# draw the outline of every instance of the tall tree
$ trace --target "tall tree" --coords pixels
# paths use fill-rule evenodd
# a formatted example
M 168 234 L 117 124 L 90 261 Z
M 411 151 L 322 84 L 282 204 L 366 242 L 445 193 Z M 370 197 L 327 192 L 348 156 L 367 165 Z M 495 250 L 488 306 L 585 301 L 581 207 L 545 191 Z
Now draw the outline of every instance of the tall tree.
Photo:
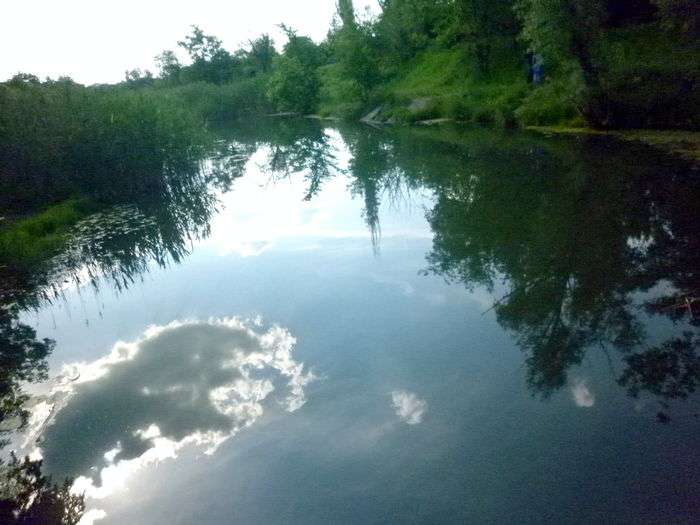
M 513 42 L 518 31 L 518 26 L 513 7 L 513 0 L 456 0 L 453 2 L 454 16 L 452 25 L 448 30 L 457 40 L 461 40 L 468 45 L 474 56 L 478 73 L 487 74 L 491 68 L 493 48 L 503 40 Z
M 251 63 L 255 71 L 264 74 L 270 72 L 272 68 L 273 61 L 277 54 L 273 41 L 268 34 L 264 34 L 254 40 L 249 41 L 250 49 L 246 55 L 248 59 Z
M 358 88 L 363 102 L 368 99 L 370 91 L 378 82 L 380 77 L 377 57 L 380 51 L 375 45 L 376 41 L 373 35 L 373 26 L 369 23 L 357 24 L 351 0 L 339 0 L 337 6 L 337 14 L 343 25 L 337 29 L 332 39 L 332 50 L 340 70 L 340 75 L 351 82 Z
M 168 80 L 176 80 L 182 67 L 177 57 L 173 51 L 169 50 L 164 50 L 163 52 L 155 57 L 155 61 L 159 69 L 160 78 Z
M 272 103 L 280 110 L 307 113 L 315 110 L 318 103 L 319 88 L 318 69 L 323 61 L 323 56 L 319 47 L 308 37 L 298 35 L 294 29 L 282 24 L 280 26 L 287 36 L 288 40 L 284 47 L 282 55 L 275 60 L 274 71 L 268 86 L 268 96 Z
M 193 25 L 191 34 L 187 36 L 182 41 L 178 41 L 178 45 L 186 50 L 193 62 L 200 61 L 206 61 L 210 60 L 218 53 L 222 50 L 222 42 L 217 37 L 210 35 L 206 35 L 197 25 Z
M 337 13 L 344 27 L 354 27 L 356 23 L 354 8 L 352 0 L 338 0 L 337 5 Z
M 519 0 L 518 9 L 523 25 L 522 35 L 532 51 L 544 56 L 548 68 L 578 69 L 586 86 L 585 103 L 582 111 L 592 124 L 605 125 L 608 120 L 608 105 L 602 85 L 603 67 L 594 54 L 595 47 L 600 40 L 602 27 L 606 12 L 604 0 Z

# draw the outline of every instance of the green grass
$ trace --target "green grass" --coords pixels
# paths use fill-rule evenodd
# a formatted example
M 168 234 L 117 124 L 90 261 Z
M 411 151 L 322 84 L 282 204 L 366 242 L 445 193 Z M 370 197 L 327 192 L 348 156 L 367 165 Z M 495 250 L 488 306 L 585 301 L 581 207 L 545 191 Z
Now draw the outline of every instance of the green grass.
M 152 89 L 153 96 L 170 97 L 181 104 L 198 117 L 205 120 L 222 120 L 239 118 L 246 115 L 267 113 L 271 112 L 272 108 L 265 95 L 269 76 L 260 75 L 255 77 L 244 79 L 231 83 L 218 85 L 204 82 L 196 82 L 174 87 L 156 88 Z
M 392 107 L 389 112 L 400 121 L 412 122 L 438 118 L 449 118 L 459 121 L 498 125 L 508 127 L 516 124 L 515 112 L 528 92 L 524 71 L 504 49 L 494 53 L 491 72 L 487 75 L 476 72 L 468 52 L 461 48 L 427 50 L 413 61 L 405 65 L 396 78 L 384 88 L 384 94 Z M 424 107 L 416 111 L 409 110 L 411 101 L 420 98 L 430 98 Z
M 343 77 L 340 68 L 336 63 L 320 67 L 319 76 L 321 84 L 320 91 L 320 99 L 318 111 L 319 115 L 324 117 L 333 116 L 345 119 L 354 119 L 360 117 L 365 108 L 362 99 L 362 92 L 357 83 L 352 80 Z
M 400 71 L 396 79 L 387 86 L 387 90 L 391 92 L 399 99 L 407 99 L 428 96 L 442 96 L 452 94 L 459 90 L 468 79 L 471 67 L 463 51 L 458 48 L 445 50 L 439 49 L 426 51 L 404 66 Z
M 458 121 L 503 126 L 554 126 L 581 127 L 587 125 L 584 116 L 592 91 L 585 88 L 581 72 L 574 60 L 546 68 L 547 81 L 537 87 L 529 86 L 526 79 L 525 52 L 518 45 L 504 41 L 494 43 L 488 74 L 478 71 L 468 49 L 457 45 L 446 49 L 436 44 L 407 62 L 392 69 L 388 79 L 376 89 L 367 103 L 361 104 L 350 86 L 341 82 L 334 73 L 334 66 L 327 66 L 327 94 L 321 109 L 322 114 L 352 117 L 365 113 L 381 104 L 385 107 L 381 118 L 407 123 L 431 119 L 448 118 Z M 594 57 L 600 73 L 602 94 L 607 102 L 607 117 L 597 125 L 614 129 L 698 129 L 700 124 L 700 48 L 692 40 L 670 33 L 656 23 L 610 30 L 595 44 Z M 411 102 L 423 99 L 420 109 Z
M 213 142 L 213 136 L 207 132 L 205 123 L 178 94 L 168 91 L 134 90 L 123 88 L 87 88 L 75 85 L 45 85 L 14 86 L 0 85 L 0 171 L 0 205 L 5 209 L 26 212 L 39 210 L 50 204 L 78 195 L 110 201 L 129 200 L 135 195 L 158 190 L 167 170 L 176 171 L 179 166 L 201 156 Z
M 28 218 L 20 219 L 0 230 L 0 253 L 4 259 L 16 264 L 28 265 L 37 263 L 57 253 L 64 245 L 67 231 L 80 220 L 93 211 L 93 205 L 86 200 L 76 199 L 70 199 L 54 205 L 41 212 Z
M 584 122 L 578 110 L 583 98 L 583 83 L 577 72 L 560 73 L 558 77 L 553 78 L 544 84 L 534 89 L 529 88 L 527 94 L 514 112 L 515 118 L 520 126 L 530 126 L 563 125 L 571 127 L 583 126 Z

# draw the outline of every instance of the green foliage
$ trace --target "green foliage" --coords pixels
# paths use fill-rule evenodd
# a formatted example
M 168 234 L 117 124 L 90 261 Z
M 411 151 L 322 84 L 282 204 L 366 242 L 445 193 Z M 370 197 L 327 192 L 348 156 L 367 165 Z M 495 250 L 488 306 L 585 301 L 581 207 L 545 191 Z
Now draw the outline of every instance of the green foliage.
M 361 86 L 357 84 L 354 80 L 345 76 L 338 64 L 330 64 L 319 69 L 320 83 L 320 96 L 319 113 L 324 116 L 335 116 L 348 119 L 359 118 L 366 105 L 363 101 L 363 91 Z
M 90 197 L 97 199 L 128 198 L 131 193 L 147 188 L 156 191 L 167 159 L 192 156 L 206 147 L 210 140 L 200 116 L 183 106 L 182 101 L 168 92 L 119 88 L 99 89 L 65 83 L 36 85 L 0 85 L 0 205 L 7 209 L 21 209 L 25 212 L 88 191 Z
M 125 71 L 125 82 L 128 87 L 135 88 L 150 86 L 154 84 L 154 78 L 152 74 L 149 70 L 143 71 L 139 69 L 133 69 Z
M 269 77 L 260 75 L 246 78 L 237 81 L 219 85 L 208 83 L 203 81 L 185 84 L 168 90 L 153 94 L 163 93 L 177 101 L 200 118 L 206 120 L 222 120 L 239 118 L 248 114 L 258 114 L 270 111 L 270 105 L 266 97 L 266 90 Z
M 67 229 L 95 209 L 88 202 L 75 199 L 71 199 L 49 207 L 42 212 L 25 219 L 20 220 L 0 232 L 0 251 L 4 260 L 10 260 L 15 264 L 20 263 L 30 265 L 44 259 L 48 256 L 55 253 L 63 246 Z
M 582 124 L 579 109 L 583 96 L 582 82 L 578 73 L 574 71 L 567 76 L 563 75 L 559 76 L 547 83 L 530 91 L 515 111 L 514 115 L 518 123 L 523 126 L 534 126 L 560 124 L 573 125 L 578 125 Z
M 518 31 L 518 26 L 513 8 L 513 0 L 456 0 L 453 4 L 453 12 L 452 23 L 446 32 L 447 39 L 463 42 L 469 51 L 474 61 L 476 74 L 487 75 L 492 71 L 494 48 L 498 48 L 504 38 L 513 40 Z
M 309 37 L 298 35 L 296 31 L 282 24 L 280 27 L 285 33 L 288 40 L 283 49 L 283 57 L 297 59 L 303 68 L 314 69 L 320 67 L 325 61 L 321 47 L 314 43 Z
M 385 68 L 389 70 L 412 58 L 421 51 L 426 49 L 441 33 L 444 27 L 450 20 L 451 1 L 445 0 L 382 0 L 380 4 L 382 12 L 375 29 Z
M 268 97 L 276 109 L 283 111 L 290 111 L 300 113 L 309 113 L 314 111 L 318 102 L 319 82 L 316 69 L 305 67 L 297 57 L 285 55 L 277 59 L 275 65 L 275 70 L 270 79 L 268 86 Z
M 320 110 L 322 114 L 331 113 L 346 118 L 358 117 L 369 102 L 382 78 L 381 56 L 387 51 L 380 48 L 379 43 L 374 34 L 374 24 L 370 22 L 361 22 L 356 19 L 352 3 L 348 0 L 340 0 L 338 4 L 338 17 L 342 22 L 342 27 L 335 24 L 328 36 L 327 42 L 331 64 L 322 67 L 320 73 L 321 88 L 320 93 Z
M 516 124 L 516 112 L 527 89 L 523 81 L 510 83 L 495 83 L 476 86 L 460 95 L 448 98 L 444 103 L 442 115 L 462 121 L 484 124 L 494 124 L 510 128 Z
M 183 48 L 188 54 L 193 62 L 202 61 L 210 61 L 223 51 L 221 40 L 212 35 L 207 35 L 197 26 L 193 24 L 191 34 L 186 36 L 183 41 L 178 41 L 178 46 Z
M 268 74 L 272 69 L 274 58 L 278 55 L 274 47 L 274 43 L 268 34 L 264 34 L 258 38 L 249 42 L 250 50 L 246 52 L 246 57 L 250 62 L 255 73 L 260 74 Z
M 179 76 L 182 66 L 173 51 L 169 50 L 165 50 L 154 58 L 158 66 L 160 74 L 160 78 L 171 83 L 177 83 L 179 80 Z
M 184 40 L 177 42 L 179 46 L 187 52 L 191 60 L 191 65 L 181 69 L 180 74 L 181 80 L 187 82 L 204 81 L 219 84 L 225 83 L 232 79 L 237 63 L 236 59 L 223 47 L 221 40 L 212 35 L 206 35 L 198 26 L 193 25 L 191 34 L 186 36 Z
M 638 128 L 652 127 L 697 129 L 700 125 L 700 48 L 681 34 L 662 31 L 654 23 L 607 31 L 599 46 L 606 51 L 599 56 L 604 68 L 603 80 L 609 103 L 609 119 L 615 126 Z
M 377 59 L 379 52 L 375 47 L 372 38 L 370 25 L 344 25 L 336 37 L 332 49 L 340 74 L 360 90 L 360 102 L 366 102 L 370 95 L 371 91 L 379 82 L 380 78 L 379 63 Z
M 318 73 L 318 69 L 324 62 L 321 49 L 310 38 L 298 35 L 294 30 L 282 25 L 288 39 L 281 56 L 276 58 L 274 65 L 274 70 L 269 81 L 267 93 L 269 99 L 275 108 L 281 111 L 289 111 L 301 113 L 310 113 L 316 110 L 318 103 L 320 84 Z
M 20 87 L 24 85 L 37 85 L 41 83 L 38 77 L 32 74 L 20 72 L 12 76 L 6 84 L 17 87 Z
M 532 50 L 544 56 L 546 69 L 554 82 L 562 86 L 568 85 L 576 101 L 577 108 L 591 125 L 609 127 L 670 127 L 697 128 L 700 103 L 698 92 L 700 53 L 693 35 L 698 17 L 684 0 L 662 0 L 632 5 L 594 0 L 519 0 L 518 11 L 523 24 L 522 37 Z M 532 114 L 534 108 L 550 106 L 548 115 L 565 114 L 562 95 L 556 85 L 548 89 L 540 89 L 527 103 L 522 115 Z M 578 74 L 579 81 L 575 87 L 570 80 Z M 550 95 L 554 95 L 550 101 L 544 100 Z M 533 121 L 530 115 L 523 120 Z
M 344 28 L 350 28 L 356 26 L 356 21 L 353 3 L 352 0 L 337 0 L 337 13 L 342 23 Z

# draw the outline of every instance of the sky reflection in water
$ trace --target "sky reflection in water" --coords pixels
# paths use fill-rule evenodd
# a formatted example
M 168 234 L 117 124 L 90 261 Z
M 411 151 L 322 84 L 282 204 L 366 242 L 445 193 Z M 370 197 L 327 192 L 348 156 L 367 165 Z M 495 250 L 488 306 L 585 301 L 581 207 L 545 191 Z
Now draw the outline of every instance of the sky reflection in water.
M 108 522 L 161 523 L 430 521 L 529 522 L 631 521 L 690 517 L 698 500 L 693 449 L 698 443 L 693 368 L 696 347 L 680 333 L 695 330 L 696 320 L 666 306 L 696 284 L 683 262 L 693 261 L 688 245 L 668 256 L 679 242 L 692 242 L 692 211 L 674 212 L 698 187 L 680 174 L 664 175 L 653 154 L 618 145 L 557 143 L 526 136 L 461 135 L 318 128 L 287 123 L 269 131 L 233 130 L 227 140 L 250 153 L 242 177 L 233 179 L 230 191 L 216 190 L 218 209 L 176 264 L 138 266 L 138 279 L 118 292 L 106 277 L 95 294 L 83 285 L 65 290 L 65 299 L 21 318 L 58 343 L 49 360 L 54 381 L 34 388 L 40 402 L 27 450 L 39 446 L 48 471 L 77 478 L 76 487 L 87 490 L 90 515 Z M 637 159 L 640 181 L 656 170 L 668 178 L 664 191 L 639 189 L 623 203 L 633 181 L 624 157 Z M 656 381 L 648 363 L 674 365 L 676 370 Z M 671 418 L 668 426 L 655 423 L 659 411 Z

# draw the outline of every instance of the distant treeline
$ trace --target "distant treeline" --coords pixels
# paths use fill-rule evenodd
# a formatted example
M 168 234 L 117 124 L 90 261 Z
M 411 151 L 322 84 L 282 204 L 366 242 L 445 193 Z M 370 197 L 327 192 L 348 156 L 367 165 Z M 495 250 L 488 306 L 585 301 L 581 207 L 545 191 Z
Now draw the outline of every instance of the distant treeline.
M 316 113 L 354 119 L 381 105 L 376 118 L 394 123 L 443 117 L 464 121 L 510 125 L 560 124 L 618 128 L 666 128 L 697 129 L 700 124 L 700 13 L 694 0 L 379 0 L 379 14 L 356 14 L 351 0 L 337 0 L 337 12 L 325 39 L 320 44 L 282 24 L 287 41 L 280 54 L 267 34 L 230 53 L 220 40 L 196 27 L 177 45 L 189 56 L 187 63 L 181 62 L 173 50 L 165 50 L 156 57 L 159 72 L 130 70 L 119 86 L 94 86 L 93 90 L 137 89 L 166 92 L 194 113 L 209 119 L 275 112 Z M 42 83 L 33 75 L 20 74 L 4 84 L 3 90 L 17 89 L 28 84 L 43 85 L 69 84 L 71 79 Z
M 156 57 L 159 74 L 131 70 L 120 84 L 83 86 L 66 77 L 42 80 L 22 72 L 0 86 L 0 231 L 12 222 L 67 200 L 90 203 L 89 209 L 100 208 L 103 203 L 131 202 L 131 196 L 167 192 L 171 174 L 190 170 L 215 144 L 208 127 L 213 120 L 286 112 L 356 119 L 375 108 L 374 119 L 386 122 L 407 122 L 443 117 L 502 126 L 547 124 L 698 129 L 700 122 L 700 12 L 690 0 L 381 0 L 379 15 L 357 16 L 350 0 L 338 0 L 337 13 L 325 39 L 320 44 L 281 24 L 287 40 L 279 53 L 268 34 L 250 41 L 244 48 L 229 53 L 217 37 L 206 34 L 197 26 L 178 44 L 190 57 L 182 64 L 173 50 L 165 50 Z M 53 210 L 72 217 L 83 208 Z
M 499 124 L 585 124 L 602 127 L 647 127 L 696 129 L 700 123 L 700 11 L 692 0 L 380 0 L 380 14 L 357 16 L 351 0 L 337 0 L 337 13 L 325 40 L 318 44 L 282 24 L 287 40 L 280 55 L 266 34 L 233 53 L 226 51 L 216 37 L 204 34 L 197 26 L 179 45 L 190 57 L 189 65 L 181 64 L 172 50 L 158 54 L 159 78 L 137 71 L 128 72 L 126 85 L 181 86 L 201 82 L 223 86 L 221 100 L 230 113 L 252 110 L 292 111 L 355 118 L 381 104 L 383 118 L 397 122 L 439 117 Z

